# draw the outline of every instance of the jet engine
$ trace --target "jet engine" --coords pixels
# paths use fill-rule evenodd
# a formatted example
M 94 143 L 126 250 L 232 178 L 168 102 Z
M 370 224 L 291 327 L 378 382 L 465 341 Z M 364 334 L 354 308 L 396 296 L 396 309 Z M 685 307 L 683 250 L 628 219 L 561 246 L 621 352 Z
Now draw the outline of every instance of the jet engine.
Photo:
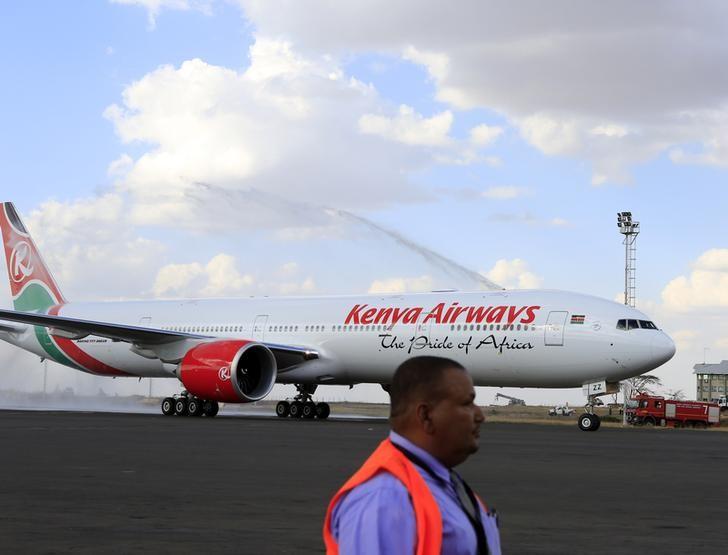
M 275 383 L 277 375 L 277 367 L 274 355 L 266 346 L 255 342 L 238 340 L 221 340 L 201 344 L 188 351 L 179 366 L 178 377 L 188 392 L 199 398 L 224 402 L 244 403 L 257 401 L 267 396 Z

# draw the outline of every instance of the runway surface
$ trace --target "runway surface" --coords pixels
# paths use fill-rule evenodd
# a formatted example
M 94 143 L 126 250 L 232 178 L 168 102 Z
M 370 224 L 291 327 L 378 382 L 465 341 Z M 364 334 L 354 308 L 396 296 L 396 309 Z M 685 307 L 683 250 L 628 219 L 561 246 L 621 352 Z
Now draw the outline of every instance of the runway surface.
M 42 553 L 322 553 L 321 528 L 328 499 L 387 433 L 386 421 L 297 421 L 250 417 L 186 418 L 125 414 L 0 411 L 0 535 L 3 552 Z M 724 553 L 728 542 L 728 480 L 728 434 L 694 430 L 604 429 L 588 434 L 571 427 L 485 423 L 481 435 L 481 450 L 459 469 L 465 478 L 500 513 L 503 546 L 507 554 Z

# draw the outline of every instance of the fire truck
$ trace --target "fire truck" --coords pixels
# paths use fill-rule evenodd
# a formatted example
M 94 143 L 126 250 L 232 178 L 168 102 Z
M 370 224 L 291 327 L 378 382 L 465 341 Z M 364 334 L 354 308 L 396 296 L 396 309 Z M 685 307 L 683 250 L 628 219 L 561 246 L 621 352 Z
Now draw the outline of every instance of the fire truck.
M 639 394 L 631 399 L 627 409 L 627 422 L 636 425 L 655 425 L 675 427 L 706 427 L 719 424 L 720 418 L 720 408 L 718 404 L 714 403 L 668 399 L 663 397 L 644 394 Z

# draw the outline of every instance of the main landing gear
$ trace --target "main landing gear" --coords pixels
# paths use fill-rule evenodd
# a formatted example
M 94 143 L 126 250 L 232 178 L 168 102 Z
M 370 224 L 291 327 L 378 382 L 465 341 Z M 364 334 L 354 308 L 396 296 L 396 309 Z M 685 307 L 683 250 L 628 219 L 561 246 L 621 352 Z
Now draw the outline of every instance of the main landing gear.
M 298 393 L 291 402 L 283 400 L 277 403 L 276 408 L 276 413 L 278 417 L 283 418 L 289 417 L 294 418 L 314 419 L 315 418 L 322 420 L 328 418 L 330 411 L 330 406 L 324 402 L 316 403 L 312 401 L 312 396 L 317 387 L 315 384 L 297 384 L 296 387 Z
M 217 401 L 206 400 L 200 399 L 190 394 L 184 390 L 182 393 L 173 397 L 168 397 L 163 400 L 161 404 L 162 413 L 166 416 L 205 416 L 212 417 L 216 416 L 219 410 L 219 405 Z

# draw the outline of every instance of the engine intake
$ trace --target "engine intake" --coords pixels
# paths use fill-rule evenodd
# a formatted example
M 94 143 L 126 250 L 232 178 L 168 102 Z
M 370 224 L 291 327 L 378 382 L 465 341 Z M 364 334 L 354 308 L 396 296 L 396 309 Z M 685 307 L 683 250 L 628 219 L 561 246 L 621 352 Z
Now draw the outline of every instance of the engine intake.
M 190 393 L 200 398 L 225 402 L 245 403 L 257 401 L 267 396 L 275 383 L 277 375 L 277 367 L 274 355 L 266 346 L 255 342 L 236 340 L 223 340 L 198 345 L 187 352 L 179 366 L 179 379 Z

